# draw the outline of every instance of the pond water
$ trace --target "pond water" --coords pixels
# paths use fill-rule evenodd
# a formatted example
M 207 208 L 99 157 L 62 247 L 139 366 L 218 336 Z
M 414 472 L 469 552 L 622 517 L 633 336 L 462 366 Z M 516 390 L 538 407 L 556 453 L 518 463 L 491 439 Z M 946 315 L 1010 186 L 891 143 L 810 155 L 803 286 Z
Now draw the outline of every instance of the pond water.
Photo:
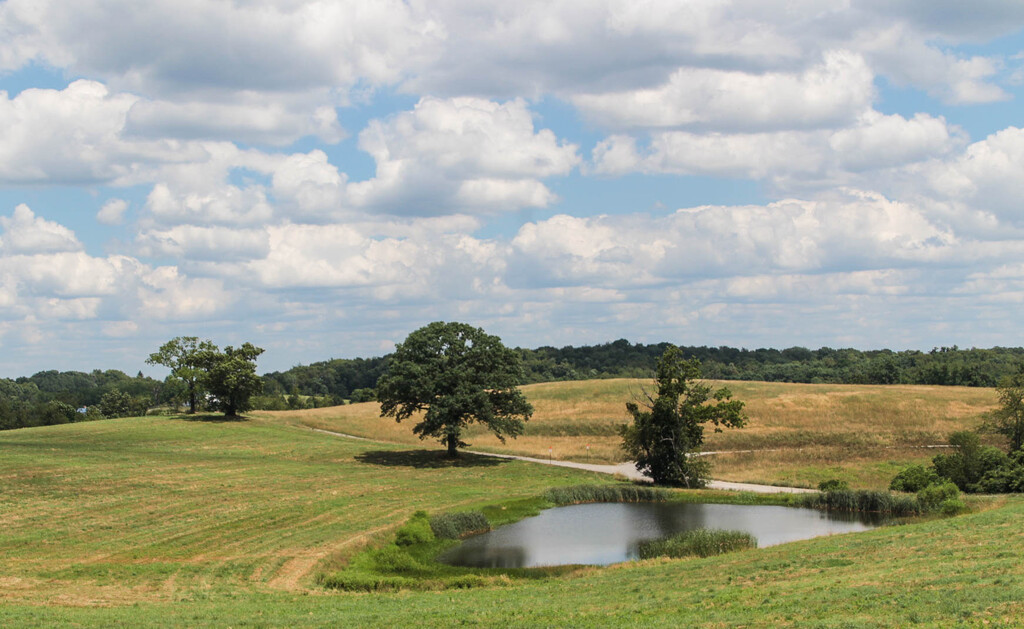
M 536 516 L 467 539 L 442 554 L 438 561 L 458 566 L 512 568 L 580 564 L 605 565 L 637 558 L 639 542 L 667 537 L 685 531 L 699 528 L 741 530 L 756 536 L 759 548 L 819 536 L 867 530 L 881 524 L 882 519 L 865 514 L 829 513 L 814 509 L 767 506 L 664 503 L 593 503 L 549 509 Z

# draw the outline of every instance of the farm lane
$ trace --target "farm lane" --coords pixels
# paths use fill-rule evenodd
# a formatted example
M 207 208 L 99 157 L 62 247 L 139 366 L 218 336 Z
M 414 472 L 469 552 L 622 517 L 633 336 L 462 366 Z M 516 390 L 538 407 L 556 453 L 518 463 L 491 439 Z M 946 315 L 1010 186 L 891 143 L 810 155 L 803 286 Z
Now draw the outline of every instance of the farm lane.
M 607 464 L 594 464 L 493 453 L 468 450 L 467 453 L 485 456 L 517 460 L 541 464 L 565 467 L 607 474 L 620 475 L 631 480 L 650 481 L 649 477 L 640 473 L 632 462 L 625 462 L 613 465 Z M 712 480 L 707 485 L 708 489 L 740 491 L 748 491 L 758 493 L 815 493 L 812 489 L 781 486 L 765 485 Z M 308 428 L 316 432 L 339 437 L 364 441 L 373 441 L 381 443 L 389 443 L 339 432 L 316 428 Z

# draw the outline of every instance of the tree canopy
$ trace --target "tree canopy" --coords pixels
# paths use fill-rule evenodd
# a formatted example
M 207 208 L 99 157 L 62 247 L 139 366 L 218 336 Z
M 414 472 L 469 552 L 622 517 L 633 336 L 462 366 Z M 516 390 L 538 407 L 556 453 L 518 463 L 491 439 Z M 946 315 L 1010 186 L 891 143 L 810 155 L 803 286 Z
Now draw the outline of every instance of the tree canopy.
M 1020 451 L 1024 445 L 1024 368 L 1018 373 L 1004 377 L 1000 382 L 997 388 L 1000 406 L 989 414 L 984 424 L 987 429 L 1007 437 L 1010 452 Z
M 262 381 L 256 373 L 256 359 L 264 350 L 247 342 L 236 348 L 229 346 L 222 352 L 207 350 L 200 353 L 199 362 L 205 371 L 202 381 L 212 397 L 214 406 L 231 418 L 250 409 L 252 397 L 262 391 Z
M 534 410 L 517 387 L 523 377 L 518 353 L 505 347 L 497 336 L 487 334 L 481 329 L 459 322 L 433 322 L 411 333 L 403 343 L 398 344 L 390 359 L 388 370 L 378 383 L 377 396 L 381 404 L 381 417 L 393 417 L 398 422 L 424 411 L 413 430 L 421 439 L 434 436 L 447 446 L 449 456 L 457 456 L 459 448 L 468 445 L 461 440 L 462 431 L 469 424 L 475 422 L 485 425 L 503 442 L 506 436 L 515 437 L 523 433 L 524 424 Z
M 201 383 L 205 373 L 204 367 L 201 362 L 206 354 L 217 351 L 217 346 L 208 340 L 201 340 L 197 337 L 191 336 L 185 336 L 172 339 L 161 346 L 157 352 L 151 354 L 146 361 L 149 364 L 158 364 L 170 368 L 172 377 L 177 379 L 185 384 L 189 402 L 189 413 L 196 413 L 198 397 L 201 392 Z
M 703 487 L 706 483 L 709 467 L 707 460 L 692 455 L 699 452 L 704 440 L 704 424 L 711 422 L 716 432 L 723 427 L 740 427 L 746 424 L 742 401 L 731 400 L 731 393 L 726 387 L 715 390 L 697 381 L 701 377 L 700 364 L 697 360 L 685 360 L 682 351 L 671 345 L 658 361 L 656 376 L 657 390 L 655 396 L 645 393 L 642 400 L 627 403 L 626 408 L 633 418 L 633 424 L 625 424 L 620 427 L 624 451 L 635 460 L 638 470 L 648 475 L 658 484 L 692 487 Z

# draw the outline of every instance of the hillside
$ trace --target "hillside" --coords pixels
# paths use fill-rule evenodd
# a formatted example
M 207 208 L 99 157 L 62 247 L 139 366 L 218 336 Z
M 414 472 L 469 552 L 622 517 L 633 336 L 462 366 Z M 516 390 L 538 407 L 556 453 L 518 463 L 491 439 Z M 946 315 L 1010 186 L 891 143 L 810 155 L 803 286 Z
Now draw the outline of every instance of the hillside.
M 935 451 L 920 446 L 945 444 L 949 432 L 975 427 L 996 402 L 994 390 L 981 388 L 898 385 L 823 385 L 741 382 L 714 382 L 731 388 L 736 398 L 744 401 L 750 420 L 747 428 L 707 434 L 707 451 L 754 450 L 758 451 L 715 455 L 714 477 L 726 480 L 815 487 L 818 481 L 840 477 L 862 487 L 883 487 L 905 463 L 930 459 Z M 612 379 L 527 385 L 522 389 L 536 410 L 522 437 L 503 444 L 477 425 L 468 430 L 467 441 L 479 450 L 581 461 L 612 462 L 622 461 L 616 427 L 629 419 L 624 404 L 649 384 L 648 380 Z M 285 412 L 260 412 L 267 419 L 393 442 L 435 447 L 432 441 L 421 442 L 411 431 L 412 425 L 381 419 L 376 402 L 335 407 Z
M 0 626 L 66 626 L 392 626 L 509 625 L 777 626 L 798 623 L 853 626 L 948 625 L 951 621 L 1010 623 L 1024 615 L 1017 593 L 1024 587 L 1024 538 L 1018 525 L 1024 509 L 1020 498 L 980 499 L 981 512 L 961 517 L 815 540 L 702 560 L 654 560 L 463 591 L 351 594 L 322 591 L 314 581 L 319 572 L 342 563 L 364 545 L 381 543 L 417 508 L 431 513 L 534 496 L 551 486 L 613 481 L 579 471 L 468 456 L 456 464 L 440 458 L 434 444 L 393 445 L 331 437 L 297 424 L 315 420 L 305 412 L 226 422 L 216 418 L 144 417 L 0 432 Z M 967 423 L 991 401 L 976 390 L 905 391 L 883 404 L 871 390 L 762 385 L 736 392 L 750 401 L 753 423 L 742 443 L 807 444 L 816 440 L 846 442 L 872 427 L 879 429 L 868 445 L 913 444 L 951 426 Z M 555 436 L 564 444 L 595 439 L 621 418 L 610 414 L 635 381 L 530 386 L 527 391 L 538 408 L 534 434 L 509 447 L 540 447 Z M 393 430 L 390 421 L 369 422 L 373 407 L 333 409 L 334 413 L 361 413 L 318 419 L 336 428 Z M 861 423 L 839 428 L 858 416 Z

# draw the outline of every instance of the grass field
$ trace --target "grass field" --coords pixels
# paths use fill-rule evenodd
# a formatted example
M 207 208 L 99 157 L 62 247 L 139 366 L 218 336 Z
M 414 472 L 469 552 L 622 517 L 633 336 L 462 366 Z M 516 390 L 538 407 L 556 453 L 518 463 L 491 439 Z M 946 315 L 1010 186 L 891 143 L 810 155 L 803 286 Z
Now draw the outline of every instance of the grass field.
M 811 487 L 828 478 L 847 480 L 855 487 L 884 488 L 895 473 L 912 462 L 927 462 L 936 452 L 920 446 L 944 444 L 950 432 L 978 426 L 982 414 L 996 405 L 994 390 L 958 387 L 854 385 L 819 385 L 743 382 L 715 383 L 728 386 L 736 398 L 745 401 L 750 424 L 742 429 L 707 434 L 706 450 L 758 450 L 754 452 L 714 455 L 714 477 L 726 480 Z M 623 460 L 616 428 L 629 419 L 624 407 L 649 381 L 617 379 L 537 384 L 522 387 L 536 411 L 523 436 L 503 444 L 479 426 L 470 427 L 466 440 L 479 450 L 579 461 L 614 462 Z M 269 419 L 399 443 L 436 447 L 433 441 L 421 442 L 411 431 L 410 419 L 401 424 L 380 417 L 376 402 L 339 407 L 262 414 Z
M 358 549 L 385 542 L 417 508 L 433 513 L 536 496 L 551 486 L 613 482 L 608 478 L 567 469 L 471 457 L 454 464 L 439 458 L 440 449 L 340 439 L 297 426 L 292 414 L 236 422 L 187 420 L 180 417 L 146 417 L 0 432 L 0 626 L 214 626 L 218 627 L 419 626 L 815 626 L 831 627 L 946 626 L 1024 626 L 1024 563 L 1023 499 L 1017 497 L 982 499 L 978 513 L 701 559 L 651 560 L 603 568 L 582 568 L 555 576 L 467 590 L 356 594 L 323 590 L 315 585 L 316 574 L 342 566 Z M 556 389 L 545 404 L 573 404 Z M 977 410 L 989 403 L 980 397 L 960 404 Z M 954 407 L 953 393 L 931 408 Z M 572 425 L 571 410 L 551 425 Z M 967 411 L 948 423 L 972 422 Z

